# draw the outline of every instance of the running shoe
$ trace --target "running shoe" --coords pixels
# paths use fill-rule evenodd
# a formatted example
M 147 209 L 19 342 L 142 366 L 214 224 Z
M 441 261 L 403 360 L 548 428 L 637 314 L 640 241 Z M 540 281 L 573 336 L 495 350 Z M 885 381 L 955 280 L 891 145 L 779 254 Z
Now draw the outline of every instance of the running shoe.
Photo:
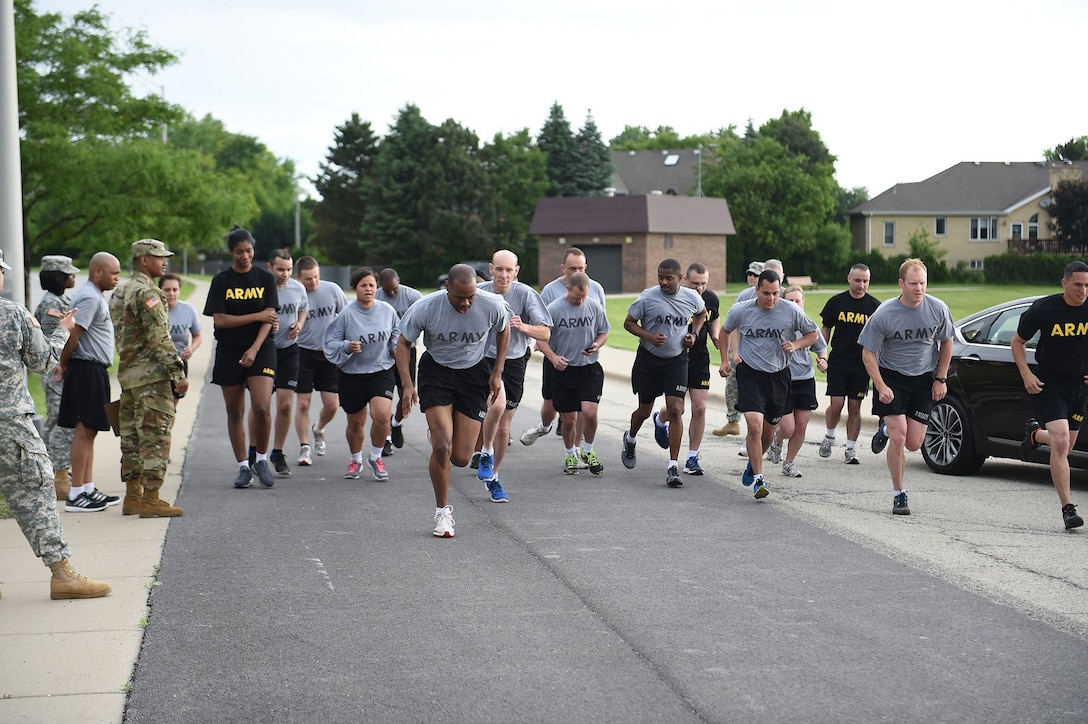
M 249 446 L 248 453 L 248 459 L 247 457 L 248 464 L 251 469 L 253 468 L 256 462 L 256 454 L 257 454 L 255 446 Z
M 744 486 L 751 486 L 756 480 L 750 460 L 746 466 L 745 470 L 742 474 L 741 481 Z
M 576 451 L 577 466 L 579 470 L 588 469 L 589 467 L 588 461 L 586 456 L 582 449 L 578 448 Z
M 893 514 L 898 515 L 910 515 L 910 509 L 908 505 L 908 498 L 906 492 L 900 492 L 893 497 Z
M 478 460 L 478 464 L 477 479 L 484 481 L 495 479 L 494 462 L 494 458 L 492 454 L 488 453 L 480 453 Z
M 1067 504 L 1062 507 L 1062 513 L 1065 529 L 1069 530 L 1075 528 L 1082 526 L 1084 523 L 1083 519 L 1077 514 L 1075 505 L 1071 504 Z
M 819 447 L 818 453 L 820 457 L 827 458 L 831 456 L 834 443 L 834 438 L 830 438 L 825 435 Z
M 659 446 L 664 449 L 669 449 L 669 427 L 667 422 L 663 424 L 659 422 L 659 417 L 658 412 L 654 411 L 652 419 L 655 430 L 655 440 Z
M 312 466 L 311 450 L 310 446 L 304 443 L 301 447 L 297 462 L 297 465 L 302 466 Z
M 479 464 L 481 453 L 479 452 L 474 452 L 470 459 L 469 465 L 470 469 L 476 470 L 479 468 Z
M 433 536 L 445 538 L 453 538 L 455 534 L 454 529 L 455 522 L 452 516 L 452 508 L 449 506 L 440 510 L 435 516 L 434 521 Z
M 327 448 L 326 433 L 324 431 L 318 432 L 315 424 L 311 426 L 311 432 L 313 436 L 313 452 L 319 456 L 322 456 L 326 454 Z
M 251 485 L 253 473 L 251 468 L 247 465 L 239 468 L 237 476 L 233 484 L 237 489 L 247 488 Z
M 765 459 L 774 464 L 780 464 L 782 460 L 781 454 L 782 450 L 782 446 L 773 440 L 764 455 Z
M 579 473 L 576 455 L 565 455 L 563 472 L 567 475 L 578 475 Z
M 269 488 L 274 486 L 275 478 L 270 468 L 267 460 L 258 460 L 252 469 L 258 480 L 261 486 Z
M 496 503 L 505 503 L 509 502 L 508 496 L 502 486 L 501 481 L 497 478 L 486 481 L 486 485 L 489 492 L 491 502 Z
M 391 441 L 387 439 L 383 444 L 382 457 L 389 457 L 394 455 L 393 446 Z
M 851 465 L 859 465 L 860 462 L 857 456 L 856 448 L 847 448 L 844 452 L 844 460 L 846 464 Z
M 1029 460 L 1033 451 L 1041 446 L 1035 442 L 1035 432 L 1044 427 L 1034 418 L 1030 418 L 1025 422 L 1024 429 L 1024 436 L 1020 444 L 1020 456 L 1022 460 L 1027 461 Z
M 871 446 L 872 451 L 875 455 L 881 453 L 885 448 L 889 439 L 887 434 L 886 427 L 882 419 L 879 422 L 878 430 L 874 435 L 872 439 Z
M 586 453 L 584 458 L 588 466 L 589 472 L 594 476 L 601 476 L 604 472 L 604 467 L 599 458 L 595 450 L 591 450 Z
M 541 429 L 539 425 L 537 425 L 527 430 L 520 436 L 520 440 L 523 445 L 530 446 L 540 438 L 548 434 L 551 430 L 551 425 L 544 429 Z
M 380 481 L 385 481 L 389 479 L 389 474 L 386 469 L 383 459 L 379 457 L 376 459 L 372 459 L 368 458 L 368 465 L 375 480 Z
M 684 484 L 679 472 L 677 465 L 670 465 L 667 470 L 666 481 L 667 486 L 672 487 L 680 487 Z
M 358 480 L 360 477 L 360 472 L 362 468 L 362 464 L 354 460 L 350 460 L 347 471 L 344 476 L 345 479 Z
M 291 472 L 284 455 L 282 451 L 275 451 L 275 450 L 270 453 L 270 460 L 277 474 L 282 475 L 290 476 Z
M 119 503 L 121 499 L 117 496 L 108 495 L 97 489 L 87 494 L 96 502 L 100 502 L 104 503 L 106 507 L 110 507 Z
M 393 446 L 398 449 L 404 448 L 404 438 L 402 425 L 395 425 L 391 427 L 390 437 Z
M 786 462 L 782 464 L 782 473 L 788 477 L 799 478 L 803 477 L 801 472 L 793 462 Z
M 636 441 L 628 441 L 625 432 L 623 443 L 623 449 L 621 453 L 621 463 L 628 469 L 633 469 L 636 465 Z
M 769 494 L 769 490 L 765 482 L 762 477 L 761 477 L 754 482 L 754 498 L 758 500 L 767 497 Z
M 697 453 L 689 456 L 685 464 L 683 472 L 686 474 L 700 476 L 704 475 L 704 472 L 699 462 L 700 455 Z
M 75 513 L 104 511 L 106 508 L 106 503 L 93 500 L 87 493 L 83 492 L 78 495 L 75 499 L 67 499 L 64 506 L 65 511 Z

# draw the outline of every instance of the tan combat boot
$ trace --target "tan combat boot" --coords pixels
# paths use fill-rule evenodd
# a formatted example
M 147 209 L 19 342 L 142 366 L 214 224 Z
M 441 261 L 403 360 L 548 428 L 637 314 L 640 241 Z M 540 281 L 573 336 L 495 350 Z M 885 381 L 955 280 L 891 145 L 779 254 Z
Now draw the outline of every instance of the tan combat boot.
M 75 572 L 67 559 L 49 565 L 53 574 L 50 583 L 51 599 L 55 600 L 68 599 L 81 599 L 108 596 L 111 592 L 111 586 L 107 583 L 92 580 Z
M 727 422 L 727 424 L 720 428 L 713 430 L 713 434 L 720 437 L 727 436 L 739 436 L 741 433 L 739 422 Z
M 71 482 L 70 468 L 63 468 L 55 471 L 55 478 L 56 500 L 61 501 L 66 500 L 70 492 Z
M 140 509 L 143 493 L 143 489 L 139 480 L 133 481 L 126 481 L 126 492 L 122 506 L 122 515 L 136 515 L 140 513 Z
M 139 507 L 139 518 L 175 517 L 183 515 L 183 509 L 160 499 L 158 490 L 150 490 L 145 488 L 143 494 Z

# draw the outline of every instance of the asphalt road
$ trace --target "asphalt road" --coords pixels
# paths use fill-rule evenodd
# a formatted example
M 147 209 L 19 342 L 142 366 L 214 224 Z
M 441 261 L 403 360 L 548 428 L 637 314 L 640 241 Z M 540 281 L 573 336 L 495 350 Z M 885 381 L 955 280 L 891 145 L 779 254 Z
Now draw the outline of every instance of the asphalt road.
M 598 446 L 607 469 L 604 477 L 563 476 L 561 444 L 554 436 L 511 448 L 502 474 L 512 503 L 493 505 L 471 471 L 455 469 L 451 492 L 458 537 L 443 541 L 430 536 L 433 507 L 423 415 L 409 418 L 406 447 L 387 460 L 391 481 L 342 480 L 347 458 L 342 416 L 330 428 L 329 454 L 270 489 L 236 490 L 220 395 L 208 389 L 187 454 L 180 504 L 187 514 L 171 523 L 126 715 L 129 722 L 373 721 L 876 722 L 1082 722 L 1088 720 L 1088 572 L 1088 533 L 1066 533 L 1044 467 L 991 462 L 973 479 L 931 475 L 917 455 L 908 459 L 911 517 L 891 516 L 891 488 L 883 458 L 862 450 L 862 466 L 843 466 L 840 449 L 826 461 L 808 444 L 798 460 L 805 477 L 789 480 L 768 465 L 772 496 L 758 503 L 738 481 L 744 464 L 736 439 L 707 438 L 702 461 L 709 474 L 674 490 L 663 485 L 665 458 L 647 425 L 640 436 L 638 468 L 628 472 L 619 463 L 620 435 L 635 401 L 627 385 L 606 382 Z M 536 420 L 539 363 L 534 359 L 516 431 Z M 1076 494 L 1086 505 L 1084 476 L 1076 476 Z M 808 437 L 818 440 L 819 418 Z

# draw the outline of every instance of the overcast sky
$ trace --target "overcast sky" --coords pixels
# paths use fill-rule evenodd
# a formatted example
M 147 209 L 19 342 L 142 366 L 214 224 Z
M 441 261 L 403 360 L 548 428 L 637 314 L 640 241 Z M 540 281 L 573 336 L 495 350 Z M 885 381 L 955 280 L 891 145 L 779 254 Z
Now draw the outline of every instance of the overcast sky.
M 838 182 L 845 187 L 866 186 L 873 197 L 898 182 L 921 181 L 960 161 L 1031 161 L 1041 159 L 1043 150 L 1088 132 L 1088 95 L 1080 84 L 1088 3 L 1071 0 L 883 3 L 871 1 L 695 0 L 675 2 L 564 0 L 530 3 L 513 0 L 183 0 L 98 0 L 114 28 L 145 28 L 152 43 L 179 54 L 180 62 L 155 77 L 134 80 L 135 90 L 160 92 L 198 117 L 211 113 L 231 131 L 257 137 L 277 156 L 293 159 L 301 173 L 314 177 L 338 127 L 355 111 L 382 136 L 402 106 L 414 102 L 432 124 L 450 117 L 476 132 L 482 140 L 528 127 L 535 137 L 556 100 L 576 131 L 591 111 L 606 143 L 626 125 L 669 125 L 685 136 L 735 124 L 741 132 L 750 118 L 757 126 L 786 110 L 806 109 L 836 161 Z M 70 13 L 92 6 L 90 0 L 35 0 L 36 11 Z

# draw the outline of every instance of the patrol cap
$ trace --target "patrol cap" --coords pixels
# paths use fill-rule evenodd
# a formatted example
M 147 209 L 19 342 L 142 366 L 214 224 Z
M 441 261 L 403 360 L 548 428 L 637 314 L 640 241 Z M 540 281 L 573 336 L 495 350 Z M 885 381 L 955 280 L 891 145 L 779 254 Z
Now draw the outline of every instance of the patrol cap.
M 41 271 L 58 271 L 67 274 L 78 274 L 80 270 L 74 266 L 72 258 L 64 255 L 48 255 L 42 257 L 41 266 Z
M 764 263 L 759 261 L 754 261 L 749 264 L 747 270 L 747 274 L 757 276 L 761 274 L 764 270 Z
M 147 256 L 165 257 L 174 256 L 173 252 L 167 250 L 163 242 L 155 239 L 143 239 L 132 244 L 132 258 L 137 258 Z
M 11 268 L 4 260 L 4 256 L 3 251 L 4 250 L 0 249 L 0 269 L 7 270 L 11 270 Z

